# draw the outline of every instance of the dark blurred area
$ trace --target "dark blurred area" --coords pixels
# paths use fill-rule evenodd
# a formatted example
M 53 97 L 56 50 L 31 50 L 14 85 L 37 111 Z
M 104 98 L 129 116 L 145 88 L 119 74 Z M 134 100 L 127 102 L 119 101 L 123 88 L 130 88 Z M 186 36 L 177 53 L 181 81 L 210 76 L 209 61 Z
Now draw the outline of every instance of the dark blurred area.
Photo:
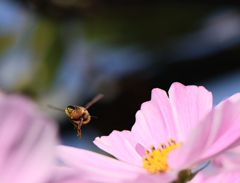
M 239 3 L 232 1 L 187 2 L 171 1 L 166 2 L 158 1 L 88 0 L 14 0 L 14 1 L 0 1 L 0 87 L 11 92 L 18 91 L 30 96 L 48 113 L 59 121 L 63 143 L 78 146 L 77 143 L 91 143 L 96 136 L 107 135 L 114 130 L 130 130 L 135 121 L 135 114 L 143 102 L 150 100 L 152 88 L 158 87 L 167 91 L 172 83 L 177 81 L 186 85 L 191 84 L 209 86 L 209 90 L 222 86 L 222 90 L 227 91 L 218 98 L 222 99 L 234 91 L 240 91 L 240 79 L 238 73 L 240 73 L 240 16 Z M 77 133 L 64 113 L 47 108 L 47 104 L 62 108 L 72 104 L 84 106 L 98 93 L 103 93 L 106 97 L 89 108 L 90 114 L 98 117 L 92 119 L 88 125 L 82 127 L 82 140 L 77 139 Z M 217 80 L 232 74 L 236 74 L 230 80 L 234 81 L 234 89 L 225 87 L 229 82 L 225 80 Z M 89 147 L 79 145 L 85 149 Z

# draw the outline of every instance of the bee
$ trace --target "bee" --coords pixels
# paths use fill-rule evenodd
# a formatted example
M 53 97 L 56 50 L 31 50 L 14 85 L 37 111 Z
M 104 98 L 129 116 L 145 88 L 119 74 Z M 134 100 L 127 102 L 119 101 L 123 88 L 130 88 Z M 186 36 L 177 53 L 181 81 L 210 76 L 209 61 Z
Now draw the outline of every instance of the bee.
M 74 129 L 77 128 L 77 133 L 78 131 L 77 137 L 78 135 L 80 139 L 81 137 L 81 129 L 82 125 L 89 123 L 91 119 L 91 117 L 95 117 L 90 115 L 87 109 L 92 105 L 98 101 L 103 98 L 104 95 L 103 94 L 99 94 L 93 98 L 89 103 L 87 103 L 85 107 L 74 105 L 70 105 L 65 108 L 65 110 L 49 105 L 47 106 L 53 109 L 57 109 L 58 110 L 63 111 L 70 117 L 69 119 L 74 126 Z

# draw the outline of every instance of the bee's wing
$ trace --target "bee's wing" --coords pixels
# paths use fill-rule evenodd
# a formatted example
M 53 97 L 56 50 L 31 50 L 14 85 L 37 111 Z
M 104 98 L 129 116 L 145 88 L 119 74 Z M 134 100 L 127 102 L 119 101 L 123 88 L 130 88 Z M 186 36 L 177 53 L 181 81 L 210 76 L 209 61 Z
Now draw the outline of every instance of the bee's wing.
M 48 104 L 47 106 L 52 109 L 61 111 L 65 112 L 65 110 L 63 109 L 58 108 L 54 106 Z
M 90 102 L 86 104 L 85 108 L 87 109 L 92 105 L 104 97 L 104 95 L 103 94 L 99 94 L 93 98 Z

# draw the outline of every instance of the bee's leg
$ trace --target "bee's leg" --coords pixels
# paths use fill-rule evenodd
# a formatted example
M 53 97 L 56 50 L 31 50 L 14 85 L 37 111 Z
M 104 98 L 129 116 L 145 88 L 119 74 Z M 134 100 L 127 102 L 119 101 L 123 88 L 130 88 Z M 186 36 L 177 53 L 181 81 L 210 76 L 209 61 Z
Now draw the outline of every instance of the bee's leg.
M 71 119 L 69 119 L 74 126 L 74 130 L 78 125 L 78 121 Z
M 78 125 L 78 126 L 77 130 L 78 132 L 77 137 L 78 135 L 80 139 L 81 137 L 81 127 L 83 123 L 83 119 L 81 117 L 80 122 Z
M 81 136 L 81 128 L 79 128 L 77 130 L 78 132 L 77 137 L 78 135 L 80 140 Z

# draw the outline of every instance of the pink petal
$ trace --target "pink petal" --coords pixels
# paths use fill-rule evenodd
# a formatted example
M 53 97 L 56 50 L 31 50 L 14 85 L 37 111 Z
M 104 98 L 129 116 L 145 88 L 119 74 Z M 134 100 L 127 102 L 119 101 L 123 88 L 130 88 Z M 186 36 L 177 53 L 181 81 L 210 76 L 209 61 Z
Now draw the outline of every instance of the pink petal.
M 176 128 L 174 125 L 174 117 L 173 115 L 171 106 L 170 101 L 165 91 L 157 88 L 156 88 L 152 90 L 152 94 L 151 101 L 146 102 L 142 104 L 141 109 L 141 110 L 137 112 L 136 117 L 136 121 L 132 128 L 131 132 L 132 132 L 136 140 L 146 148 L 150 148 L 151 145 L 154 145 L 156 147 L 160 146 L 161 141 L 162 142 L 167 142 L 168 139 L 172 138 L 176 139 L 177 137 Z
M 57 157 L 61 160 L 68 166 L 77 170 L 81 179 L 92 182 L 103 182 L 108 183 L 108 182 L 112 183 L 125 182 L 123 183 L 134 182 L 144 183 L 147 182 L 159 182 L 166 183 L 171 181 L 175 179 L 177 175 L 177 172 L 173 172 L 154 175 L 155 174 L 150 174 L 144 169 L 140 167 L 136 166 L 105 156 L 92 152 L 71 147 L 63 146 L 57 146 Z
M 145 153 L 144 148 L 134 140 L 130 131 L 124 131 L 120 132 L 118 131 L 114 131 L 108 136 L 102 136 L 101 138 L 97 137 L 94 142 L 95 146 L 96 145 L 103 150 L 111 154 L 120 160 L 126 161 L 126 162 L 140 166 L 142 166 L 142 157 Z
M 169 90 L 169 99 L 165 91 L 158 89 L 153 89 L 151 101 L 146 102 L 141 105 L 141 110 L 137 112 L 136 117 L 136 121 L 131 131 L 135 139 L 142 145 L 146 148 L 150 148 L 150 145 L 159 146 L 161 142 L 167 142 L 168 139 L 173 138 L 178 142 L 183 140 L 186 136 L 190 129 L 200 121 L 205 115 L 211 111 L 212 107 L 212 94 L 203 87 L 191 86 L 185 86 L 176 82 L 172 84 Z
M 239 135 L 240 127 L 240 93 L 237 93 L 219 104 L 219 105 L 215 107 L 214 111 L 215 113 L 212 119 L 214 119 L 213 122 L 212 128 L 211 135 L 208 142 L 209 147 L 207 151 L 203 154 L 202 159 L 207 159 L 231 148 L 235 146 L 240 144 L 240 133 Z
M 218 174 L 210 176 L 211 177 L 205 177 L 204 174 L 200 173 L 198 174 L 190 181 L 187 183 L 239 183 L 240 172 L 231 172 L 225 173 L 227 172 L 223 173 L 225 172 Z
M 81 179 L 81 178 L 74 169 L 68 167 L 62 166 L 56 166 L 53 168 L 53 172 L 49 181 L 45 182 L 48 183 L 86 183 L 88 182 Z
M 213 162 L 214 166 L 218 169 L 225 171 L 240 171 L 240 154 L 230 153 L 231 152 L 226 152 L 222 154 L 214 159 Z
M 22 182 L 26 183 L 41 182 L 45 181 L 48 177 L 52 166 L 54 155 L 54 147 L 57 142 L 57 128 L 52 120 L 40 113 L 36 106 L 28 99 L 20 95 L 11 95 L 0 93 L 0 145 L 1 149 L 0 154 L 0 178 L 1 182 Z
M 236 94 L 222 102 L 217 106 L 191 131 L 187 139 L 181 148 L 175 150 L 169 154 L 169 163 L 171 167 L 178 168 L 186 168 L 191 165 L 203 161 L 208 160 L 219 154 L 240 143 L 240 133 L 239 135 L 240 128 L 240 94 Z M 181 154 L 181 158 L 179 160 L 179 154 Z M 236 98 L 239 98 L 237 102 Z
M 217 169 L 225 171 L 240 171 L 240 146 L 236 146 L 238 147 L 229 150 L 221 154 L 212 161 L 213 164 Z
M 172 139 L 178 140 L 178 135 L 177 137 L 178 132 L 177 131 L 177 127 L 175 123 L 175 120 L 171 104 L 169 99 L 165 91 L 161 89 L 153 89 L 152 92 L 151 100 L 157 107 L 158 111 L 157 111 L 152 115 L 154 116 L 158 115 L 158 118 L 155 118 L 159 121 L 155 122 L 159 125 L 158 127 L 156 126 L 152 128 L 155 132 L 154 134 L 157 134 L 160 135 L 153 138 L 161 139 L 161 142 L 165 142 L 170 138 L 174 138 Z
M 152 146 L 154 142 L 154 137 L 153 139 L 151 131 L 148 125 L 148 123 L 145 119 L 142 113 L 143 112 L 139 110 L 136 114 L 136 121 L 131 130 L 132 133 L 134 137 L 142 146 L 146 148 L 150 148 L 151 144 Z M 156 144 L 156 141 L 155 142 Z
M 174 114 L 175 122 L 176 127 L 177 125 L 178 133 L 178 140 L 185 140 L 186 136 L 188 133 L 192 128 L 194 126 L 209 113 L 212 109 L 212 93 L 207 90 L 202 86 L 197 87 L 193 85 L 185 86 L 180 83 L 176 82 L 171 85 L 171 86 L 169 90 L 169 97 L 171 102 L 172 108 Z

